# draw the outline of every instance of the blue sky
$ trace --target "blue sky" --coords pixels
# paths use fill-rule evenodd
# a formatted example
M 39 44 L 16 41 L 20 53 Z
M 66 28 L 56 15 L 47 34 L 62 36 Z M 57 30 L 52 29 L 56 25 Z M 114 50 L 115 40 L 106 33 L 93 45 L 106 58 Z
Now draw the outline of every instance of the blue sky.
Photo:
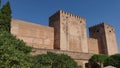
M 31 22 L 38 23 L 44 25 L 48 25 L 48 20 L 49 16 L 50 16 L 55 12 L 58 10 L 62 9 L 63 10 L 83 17 L 86 18 L 87 22 L 85 23 L 87 23 L 87 27 L 89 27 L 93 25 L 97 24 L 101 22 L 105 22 L 109 24 L 114 26 L 116 30 L 117 37 L 119 48 L 120 51 L 120 35 L 119 37 L 120 33 L 120 0 L 9 0 L 11 3 L 12 10 L 12 14 L 13 18 L 19 19 Z M 2 0 L 3 2 L 1 3 L 4 3 L 8 0 Z

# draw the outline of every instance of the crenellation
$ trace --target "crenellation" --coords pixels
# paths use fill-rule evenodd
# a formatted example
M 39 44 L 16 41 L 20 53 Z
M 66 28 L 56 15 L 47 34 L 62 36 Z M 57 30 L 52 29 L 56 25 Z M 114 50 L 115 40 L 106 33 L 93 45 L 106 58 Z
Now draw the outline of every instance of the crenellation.
M 105 26 L 110 26 L 108 27 L 115 28 L 113 26 L 107 23 L 104 23 Z
M 85 18 L 78 16 L 74 14 L 72 14 L 68 12 L 61 10 L 60 9 L 57 13 L 60 11 L 61 13 L 62 14 L 67 16 L 76 18 L 77 19 L 86 21 Z
M 89 27 L 90 28 L 92 29 L 93 28 L 94 30 L 95 26 L 96 28 L 101 26 L 100 25 L 104 24 L 102 23 L 98 24 L 95 24 Z

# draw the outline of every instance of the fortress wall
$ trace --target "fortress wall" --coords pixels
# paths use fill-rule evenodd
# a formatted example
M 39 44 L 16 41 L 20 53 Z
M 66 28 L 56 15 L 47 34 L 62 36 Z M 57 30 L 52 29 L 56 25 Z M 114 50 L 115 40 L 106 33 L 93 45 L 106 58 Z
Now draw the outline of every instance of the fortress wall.
M 60 18 L 61 24 L 60 23 L 61 29 L 60 27 L 61 34 L 61 46 L 65 46 L 66 45 L 66 47 L 69 51 L 83 52 L 88 53 L 87 39 L 86 26 L 86 22 L 85 18 L 83 18 L 81 17 L 67 12 L 61 11 L 60 13 L 61 15 L 60 16 L 61 20 Z M 65 41 L 66 41 L 66 44 L 65 43 L 62 42 Z M 64 41 L 62 38 L 65 38 Z
M 89 53 L 98 54 L 99 54 L 98 44 L 98 40 L 93 38 L 88 38 L 88 47 Z
M 12 19 L 11 26 L 11 33 L 16 36 L 20 39 L 21 39 L 25 42 L 28 44 L 26 45 L 28 45 L 35 48 L 40 48 L 53 49 L 54 41 L 54 29 L 51 27 L 44 26 L 32 23 L 19 20 Z
M 74 51 L 79 52 L 83 52 L 87 53 L 88 52 L 87 41 L 86 26 L 86 20 L 85 19 L 81 17 L 67 12 L 61 11 L 60 12 L 60 27 L 61 25 L 60 32 L 61 32 L 60 35 L 61 41 L 60 39 L 61 44 L 61 48 L 63 48 L 63 50 Z M 64 43 L 65 42 L 67 43 Z

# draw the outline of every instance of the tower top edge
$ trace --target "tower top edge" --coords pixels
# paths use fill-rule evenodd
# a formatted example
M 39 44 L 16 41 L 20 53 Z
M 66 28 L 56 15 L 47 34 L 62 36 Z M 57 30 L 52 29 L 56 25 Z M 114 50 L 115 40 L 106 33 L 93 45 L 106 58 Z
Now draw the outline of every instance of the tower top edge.
M 69 12 L 67 12 L 63 10 L 59 10 L 56 12 L 51 16 L 49 17 L 51 17 L 57 14 L 63 14 L 67 15 L 71 17 L 75 17 L 77 19 L 82 19 L 86 21 L 86 19 L 82 17 Z
M 96 24 L 95 25 L 88 27 L 91 28 L 102 26 L 105 26 L 106 25 L 111 27 L 114 28 L 113 26 L 105 22 L 100 22 L 102 23 Z

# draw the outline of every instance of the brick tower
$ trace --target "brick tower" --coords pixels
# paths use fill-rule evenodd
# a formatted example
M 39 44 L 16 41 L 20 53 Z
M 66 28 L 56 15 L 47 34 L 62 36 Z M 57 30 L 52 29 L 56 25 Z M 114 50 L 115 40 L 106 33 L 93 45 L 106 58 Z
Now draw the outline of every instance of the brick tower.
M 118 49 L 116 40 L 116 36 L 114 28 L 110 25 L 104 23 L 100 23 L 102 24 L 96 25 L 94 26 L 89 28 L 90 36 L 92 38 L 96 38 L 98 41 L 99 53 L 102 54 L 112 55 L 118 53 Z
M 59 11 L 52 15 L 49 19 L 49 26 L 54 27 L 54 48 L 57 49 L 70 51 L 83 52 L 88 53 L 87 39 L 86 28 L 86 20 L 83 18 L 79 16 L 74 15 L 67 12 L 65 12 L 61 10 L 59 10 Z

